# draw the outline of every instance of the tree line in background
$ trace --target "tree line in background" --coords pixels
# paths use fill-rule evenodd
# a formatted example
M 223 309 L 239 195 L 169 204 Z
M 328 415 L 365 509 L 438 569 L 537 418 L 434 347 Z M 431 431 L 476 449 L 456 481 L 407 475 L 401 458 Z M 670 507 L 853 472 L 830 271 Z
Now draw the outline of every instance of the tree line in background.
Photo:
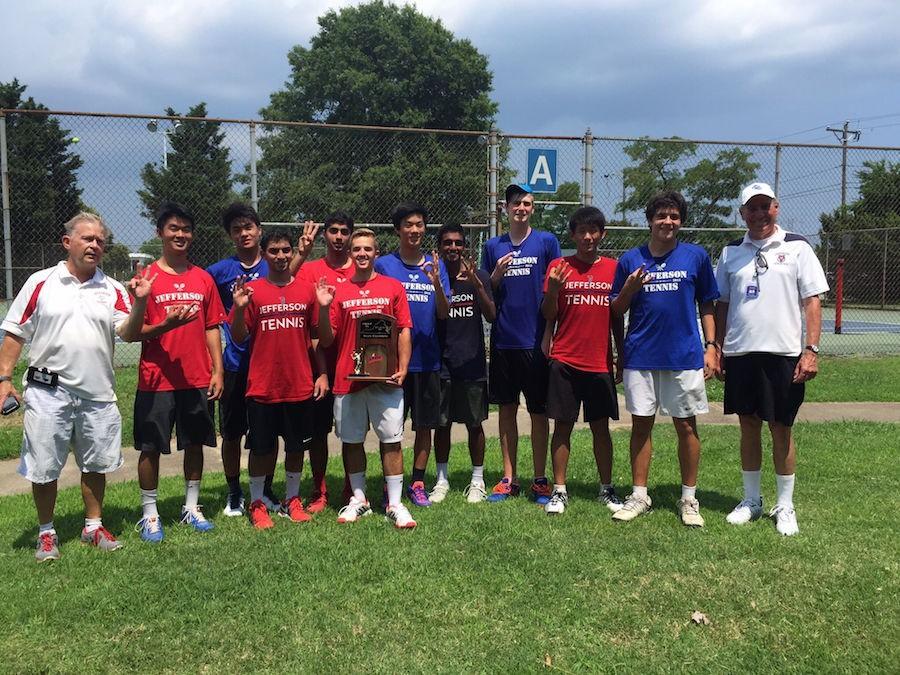
M 319 31 L 306 47 L 297 45 L 287 53 L 292 75 L 259 112 L 264 120 L 299 121 L 396 127 L 426 127 L 452 129 L 490 129 L 495 122 L 499 104 L 491 99 L 492 77 L 487 59 L 468 40 L 458 39 L 439 22 L 411 8 L 377 1 L 327 12 L 319 18 Z M 426 195 L 432 222 L 485 222 L 486 153 L 476 137 L 446 137 L 385 131 L 376 136 L 347 130 L 261 125 L 257 176 L 260 211 L 268 222 L 318 219 L 338 208 L 351 212 L 358 222 L 386 222 L 392 205 L 413 195 Z M 45 242 L 59 242 L 62 223 L 84 207 L 76 175 L 82 162 L 59 119 L 42 115 L 7 116 L 15 268 L 26 268 L 14 280 L 17 288 L 31 270 L 53 263 Z M 711 158 L 696 159 L 697 145 L 676 138 L 665 140 L 638 139 L 623 149 L 630 163 L 622 172 L 623 198 L 607 216 L 610 225 L 634 225 L 624 214 L 641 213 L 650 195 L 664 188 L 682 191 L 691 206 L 686 226 L 714 230 L 735 225 L 727 220 L 742 185 L 755 178 L 759 165 L 741 148 L 724 149 Z M 231 246 L 219 224 L 219 214 L 232 199 L 249 199 L 248 175 L 233 174 L 221 124 L 206 120 L 181 123 L 167 132 L 169 148 L 165 164 L 147 163 L 141 171 L 143 216 L 149 219 L 164 198 L 184 203 L 196 216 L 194 260 L 204 266 L 226 255 Z M 900 164 L 866 163 L 860 173 L 859 200 L 845 209 L 821 216 L 824 246 L 833 246 L 837 234 L 874 227 L 900 226 Z M 565 249 L 571 247 L 567 224 L 575 205 L 538 204 L 532 225 L 556 233 Z M 47 110 L 31 97 L 23 98 L 25 86 L 16 80 L 0 85 L 0 108 Z M 113 241 L 104 264 L 112 273 L 129 270 L 128 248 Z M 554 195 L 535 195 L 538 202 L 582 200 L 579 183 L 562 183 Z M 646 241 L 646 234 L 617 232 L 608 243 L 615 253 Z M 714 251 L 735 234 L 710 232 L 695 240 Z M 854 256 L 878 247 L 875 235 L 855 234 Z M 868 289 L 865 275 L 855 277 L 853 291 L 862 298 Z M 187 117 L 206 118 L 206 104 L 200 103 L 186 110 Z M 516 175 L 506 164 L 509 146 L 500 147 L 504 178 Z M 140 250 L 158 256 L 159 240 L 149 239 Z M 174 108 L 165 109 L 166 116 L 181 116 Z

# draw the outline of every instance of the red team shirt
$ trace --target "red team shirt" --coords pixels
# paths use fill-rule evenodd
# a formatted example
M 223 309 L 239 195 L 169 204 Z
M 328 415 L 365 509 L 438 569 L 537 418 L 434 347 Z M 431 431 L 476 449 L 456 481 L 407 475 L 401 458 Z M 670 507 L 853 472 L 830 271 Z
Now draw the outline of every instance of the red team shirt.
M 245 311 L 245 320 L 250 337 L 250 356 L 246 397 L 265 404 L 303 401 L 313 397 L 313 377 L 309 350 L 311 326 L 316 326 L 318 319 L 318 305 L 313 287 L 307 282 L 296 278 L 286 286 L 278 286 L 263 278 L 247 284 L 254 292 Z M 237 308 L 233 308 L 231 320 Z
M 148 302 L 144 321 L 146 325 L 156 325 L 165 318 L 169 306 L 197 304 L 199 309 L 197 318 L 154 339 L 143 341 L 139 369 L 138 391 L 165 391 L 207 388 L 210 382 L 212 365 L 206 342 L 206 330 L 217 326 L 225 320 L 225 312 L 213 279 L 207 272 L 190 264 L 183 274 L 170 274 L 159 267 L 158 262 L 153 262 L 146 271 L 149 277 L 156 276 Z
M 337 289 L 353 275 L 356 267 L 351 263 L 347 268 L 336 269 L 329 266 L 323 257 L 303 264 L 297 274 L 297 278 L 312 283 L 314 288 L 320 278 L 325 277 L 328 285 L 332 285 Z M 336 362 L 338 355 L 338 343 L 336 340 L 331 346 L 323 350 L 325 357 L 329 382 L 334 384 Z
M 572 269 L 571 274 L 559 292 L 557 324 L 551 347 L 550 357 L 582 371 L 606 373 L 611 371 L 611 344 L 609 295 L 616 270 L 616 260 L 600 257 L 592 264 L 582 262 L 575 255 L 564 258 L 558 258 L 550 263 L 544 282 L 544 293 L 547 289 L 550 272 L 564 260 Z
M 358 283 L 351 280 L 338 284 L 330 315 L 332 327 L 338 346 L 338 354 L 333 393 L 339 395 L 355 392 L 365 387 L 368 383 L 352 382 L 346 378 L 355 371 L 352 355 L 356 348 L 356 324 L 359 317 L 373 313 L 383 313 L 396 317 L 398 329 L 412 328 L 412 321 L 404 287 L 396 280 L 391 277 L 379 274 L 366 283 Z

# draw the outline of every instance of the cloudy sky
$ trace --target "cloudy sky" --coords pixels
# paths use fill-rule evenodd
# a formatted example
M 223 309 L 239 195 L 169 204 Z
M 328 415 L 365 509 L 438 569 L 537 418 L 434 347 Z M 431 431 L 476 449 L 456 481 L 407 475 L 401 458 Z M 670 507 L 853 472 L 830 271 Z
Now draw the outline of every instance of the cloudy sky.
M 833 0 L 666 0 L 559 0 L 555 3 L 501 0 L 420 0 L 415 3 L 424 14 L 441 19 L 457 36 L 469 38 L 488 58 L 494 74 L 495 98 L 500 103 L 499 126 L 510 133 L 581 134 L 587 126 L 603 135 L 676 135 L 697 138 L 826 142 L 832 137 L 823 128 L 849 119 L 863 131 L 861 143 L 900 145 L 900 43 L 893 33 L 900 20 L 900 4 L 890 0 L 859 0 L 850 4 Z M 211 116 L 252 118 L 289 76 L 286 54 L 293 44 L 306 44 L 317 29 L 316 17 L 327 9 L 351 3 L 316 0 L 196 0 L 181 2 L 0 0 L 5 31 L 0 80 L 18 77 L 38 100 L 55 109 L 153 113 L 170 105 L 182 110 L 201 99 L 207 102 Z

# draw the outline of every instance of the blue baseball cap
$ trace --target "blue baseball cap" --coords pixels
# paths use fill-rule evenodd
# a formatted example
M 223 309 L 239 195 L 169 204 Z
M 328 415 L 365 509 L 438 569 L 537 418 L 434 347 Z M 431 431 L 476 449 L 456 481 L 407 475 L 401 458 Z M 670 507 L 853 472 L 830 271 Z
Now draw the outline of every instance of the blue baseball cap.
M 511 184 L 506 188 L 505 195 L 506 202 L 509 203 L 516 195 L 523 194 L 532 194 L 533 192 L 532 188 L 526 183 L 521 183 L 517 184 Z

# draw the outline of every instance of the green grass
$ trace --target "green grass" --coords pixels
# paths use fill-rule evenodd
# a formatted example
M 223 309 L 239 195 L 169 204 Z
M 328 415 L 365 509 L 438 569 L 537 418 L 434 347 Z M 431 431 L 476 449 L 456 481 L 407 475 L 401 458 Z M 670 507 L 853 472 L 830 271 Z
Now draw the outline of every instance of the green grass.
M 176 518 L 184 485 L 177 479 L 162 480 L 160 493 L 167 540 L 160 546 L 143 545 L 131 528 L 140 511 L 135 483 L 109 486 L 105 523 L 127 542 L 124 550 L 106 555 L 76 543 L 82 511 L 77 489 L 60 494 L 56 524 L 63 540 L 61 561 L 40 566 L 31 560 L 36 527 L 29 495 L 0 498 L 0 574 L 4 580 L 0 650 L 7 671 L 381 671 L 538 671 L 550 666 L 560 671 L 823 672 L 894 672 L 900 659 L 898 514 L 900 489 L 895 447 L 900 425 L 835 423 L 797 426 L 799 537 L 781 538 L 767 519 L 738 529 L 723 522 L 740 491 L 736 428 L 702 428 L 704 447 L 699 494 L 708 527 L 694 531 L 680 526 L 673 510 L 679 483 L 670 426 L 659 424 L 650 491 L 655 510 L 631 524 L 616 524 L 596 501 L 595 472 L 586 434 L 577 434 L 569 482 L 572 499 L 565 515 L 551 518 L 523 499 L 499 504 L 468 505 L 455 490 L 441 506 L 415 512 L 421 526 L 412 532 L 395 531 L 377 515 L 354 525 L 338 526 L 332 510 L 304 526 L 279 520 L 270 532 L 253 532 L 244 520 L 215 517 L 216 530 L 203 536 L 170 524 Z M 615 477 L 619 486 L 628 484 L 627 433 L 617 432 Z M 211 514 L 221 509 L 222 477 L 208 476 L 202 496 Z M 456 447 L 450 464 L 454 488 L 468 480 L 466 452 Z M 767 462 L 763 492 L 771 504 L 774 478 Z M 330 490 L 340 492 L 339 463 L 331 462 Z M 371 457 L 370 495 L 380 492 L 379 474 Z M 487 468 L 500 466 L 496 442 L 489 443 Z M 689 618 L 696 609 L 706 614 L 712 625 L 693 625 Z

